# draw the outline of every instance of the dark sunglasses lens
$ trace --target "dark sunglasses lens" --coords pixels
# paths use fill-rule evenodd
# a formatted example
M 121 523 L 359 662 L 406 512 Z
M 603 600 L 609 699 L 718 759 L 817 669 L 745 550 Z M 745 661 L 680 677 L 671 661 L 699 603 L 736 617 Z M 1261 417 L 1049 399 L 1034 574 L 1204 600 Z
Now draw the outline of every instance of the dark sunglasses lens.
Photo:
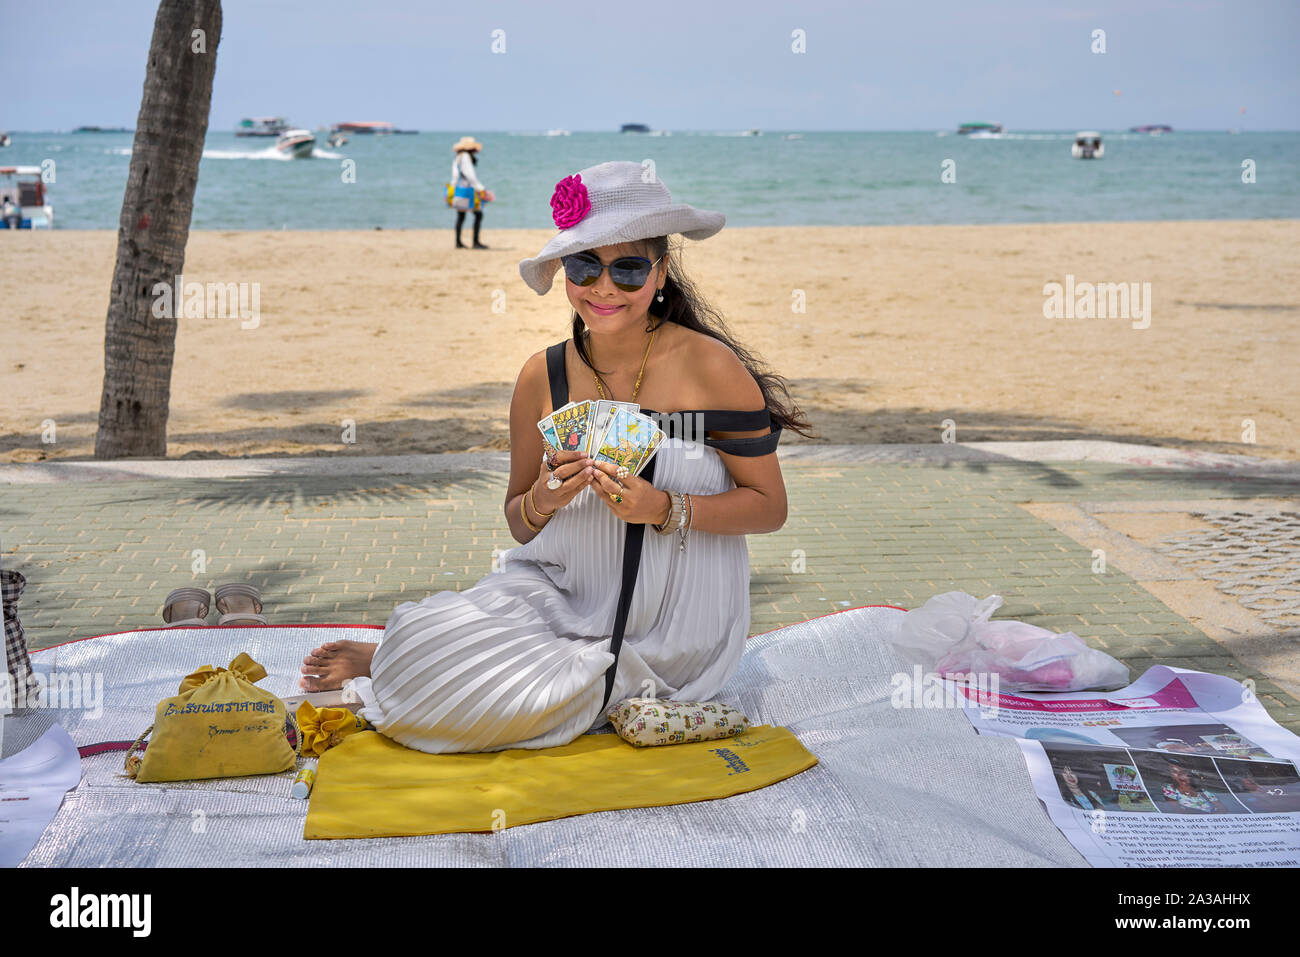
M 601 262 L 584 257 L 571 256 L 564 258 L 563 263 L 567 278 L 576 284 L 582 286 L 592 285 L 598 278 L 602 270 Z
M 614 284 L 625 291 L 630 291 L 642 288 L 646 282 L 652 267 L 650 263 L 642 259 L 634 258 L 618 259 L 610 265 L 611 278 Z

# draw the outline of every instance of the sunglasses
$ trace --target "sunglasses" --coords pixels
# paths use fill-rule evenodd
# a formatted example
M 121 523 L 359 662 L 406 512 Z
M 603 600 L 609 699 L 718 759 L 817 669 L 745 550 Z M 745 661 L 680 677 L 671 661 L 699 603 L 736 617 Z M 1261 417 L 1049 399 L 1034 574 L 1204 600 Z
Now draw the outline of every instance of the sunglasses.
M 586 254 L 578 254 L 561 257 L 568 280 L 579 286 L 590 286 L 596 282 L 604 270 L 608 268 L 611 280 L 618 289 L 628 292 L 639 290 L 645 285 L 654 267 L 663 257 L 652 262 L 642 257 L 620 257 L 606 266 L 593 256 Z

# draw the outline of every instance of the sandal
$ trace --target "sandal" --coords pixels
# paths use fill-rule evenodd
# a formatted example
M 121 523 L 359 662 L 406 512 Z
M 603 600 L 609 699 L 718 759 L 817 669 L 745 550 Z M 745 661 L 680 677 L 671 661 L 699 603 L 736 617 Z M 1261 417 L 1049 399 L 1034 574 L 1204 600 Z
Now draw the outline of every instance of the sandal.
M 162 614 L 163 621 L 170 627 L 191 627 L 209 625 L 206 619 L 212 598 L 206 590 L 192 587 L 182 587 L 172 590 L 167 596 Z M 178 613 L 187 613 L 191 616 L 174 622 L 173 617 Z M 182 611 L 182 606 L 198 606 L 196 607 L 185 607 Z
M 222 613 L 217 625 L 233 625 L 268 624 L 267 618 L 260 614 L 263 606 L 260 592 L 256 587 L 245 583 L 227 583 L 217 587 L 214 592 L 216 608 Z M 248 597 L 253 603 L 253 611 L 234 611 L 230 609 L 231 599 Z

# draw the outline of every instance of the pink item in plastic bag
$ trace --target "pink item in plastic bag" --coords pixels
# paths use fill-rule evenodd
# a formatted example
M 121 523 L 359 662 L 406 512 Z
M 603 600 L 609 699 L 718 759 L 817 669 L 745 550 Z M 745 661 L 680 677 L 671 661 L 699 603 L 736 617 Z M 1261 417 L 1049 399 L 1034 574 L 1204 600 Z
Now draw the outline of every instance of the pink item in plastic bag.
M 998 674 L 1001 691 L 1072 691 L 1119 688 L 1129 681 L 1129 667 L 1106 654 L 1089 647 L 1073 632 L 1059 634 L 1015 620 L 989 621 L 992 614 L 1004 601 L 995 594 L 980 601 L 965 592 L 953 591 L 932 597 L 924 605 L 905 614 L 892 643 L 913 662 L 940 675 Z

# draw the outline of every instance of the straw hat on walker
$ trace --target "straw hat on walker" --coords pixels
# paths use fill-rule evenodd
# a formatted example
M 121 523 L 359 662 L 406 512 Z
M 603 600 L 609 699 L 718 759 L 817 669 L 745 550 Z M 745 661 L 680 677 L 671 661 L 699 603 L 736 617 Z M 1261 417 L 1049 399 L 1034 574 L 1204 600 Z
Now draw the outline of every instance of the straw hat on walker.
M 465 135 L 452 147 L 453 152 L 459 152 L 463 150 L 476 151 L 480 151 L 483 149 L 482 144 L 471 136 Z
M 701 240 L 718 233 L 725 224 L 725 214 L 673 202 L 668 187 L 638 162 L 603 162 L 557 182 L 551 201 L 554 222 L 560 232 L 547 243 L 535 258 L 521 260 L 519 270 L 524 282 L 540 296 L 548 293 L 563 256 L 593 248 L 678 233 L 692 240 Z

